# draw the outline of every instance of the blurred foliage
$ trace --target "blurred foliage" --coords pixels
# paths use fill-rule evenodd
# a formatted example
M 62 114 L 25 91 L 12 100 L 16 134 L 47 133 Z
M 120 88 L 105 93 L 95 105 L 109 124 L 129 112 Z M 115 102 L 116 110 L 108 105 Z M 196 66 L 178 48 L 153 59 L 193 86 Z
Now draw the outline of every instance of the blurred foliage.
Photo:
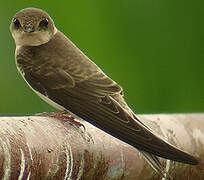
M 204 28 L 203 1 L 181 1 L 169 0 L 165 1 L 161 0 L 115 0 L 111 1 L 107 0 L 99 1 L 92 0 L 82 1 L 69 1 L 65 0 L 57 1 L 40 0 L 30 1 L 25 0 L 19 1 L 8 0 L 4 1 L 2 0 L 0 8 L 0 20 L 1 24 L 0 43 L 1 60 L 0 69 L 0 81 L 1 85 L 0 92 L 0 114 L 30 114 L 34 113 L 54 110 L 31 91 L 17 72 L 14 59 L 14 53 L 15 45 L 8 29 L 11 20 L 16 11 L 26 7 L 35 7 L 43 9 L 47 11 L 55 21 L 57 28 L 63 32 L 84 52 L 111 77 L 122 86 L 125 92 L 126 99 L 131 107 L 138 113 L 185 112 L 204 112 L 204 49 L 203 41 Z

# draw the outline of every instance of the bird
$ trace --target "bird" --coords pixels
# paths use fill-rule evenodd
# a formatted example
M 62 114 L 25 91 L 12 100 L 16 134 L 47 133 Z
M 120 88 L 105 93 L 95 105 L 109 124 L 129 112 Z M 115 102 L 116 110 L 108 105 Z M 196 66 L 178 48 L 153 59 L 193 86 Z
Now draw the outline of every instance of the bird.
M 16 44 L 15 57 L 15 62 L 18 70 L 24 79 L 33 91 L 49 104 L 59 110 L 64 110 L 90 123 L 111 135 L 136 148 L 145 158 L 155 171 L 164 175 L 164 170 L 158 158 L 160 157 L 175 161 L 193 165 L 198 165 L 198 159 L 192 155 L 177 148 L 161 138 L 149 127 L 142 122 L 131 109 L 125 101 L 122 87 L 109 77 L 75 45 L 73 44 L 71 40 L 55 27 L 54 22 L 47 12 L 41 9 L 29 7 L 21 10 L 16 13 L 12 19 L 10 26 L 10 31 Z

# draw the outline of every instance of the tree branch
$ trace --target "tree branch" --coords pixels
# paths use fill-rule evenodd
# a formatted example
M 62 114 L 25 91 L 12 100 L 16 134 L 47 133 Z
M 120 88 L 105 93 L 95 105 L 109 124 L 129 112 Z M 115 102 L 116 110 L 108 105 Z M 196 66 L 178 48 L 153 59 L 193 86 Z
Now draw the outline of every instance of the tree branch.
M 62 180 L 67 179 L 78 180 L 96 180 L 146 180 L 153 179 L 157 180 L 161 177 L 153 171 L 136 149 L 107 134 L 84 121 L 80 122 L 85 126 L 85 132 L 83 127 L 77 127 L 70 116 L 56 114 L 43 114 L 40 116 L 14 117 L 0 117 L 0 178 L 7 180 L 21 179 L 42 180 Z M 157 114 L 153 115 L 139 115 L 140 119 L 149 126 L 162 137 L 176 146 L 200 158 L 200 165 L 194 166 L 178 163 L 172 161 L 166 165 L 166 160 L 162 158 L 162 163 L 164 167 L 169 168 L 169 172 L 174 180 L 181 180 L 204 179 L 204 114 Z

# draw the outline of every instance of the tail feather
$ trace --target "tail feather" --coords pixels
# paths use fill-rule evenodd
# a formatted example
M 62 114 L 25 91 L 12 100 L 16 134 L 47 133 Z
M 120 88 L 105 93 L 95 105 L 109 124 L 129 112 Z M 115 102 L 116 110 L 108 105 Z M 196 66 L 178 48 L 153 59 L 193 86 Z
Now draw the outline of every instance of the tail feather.
M 197 165 L 199 163 L 197 159 L 193 156 L 181 150 L 163 139 L 154 133 L 152 129 L 148 127 L 141 121 L 136 117 L 134 113 L 132 113 L 132 116 L 134 120 L 138 122 L 145 128 L 149 130 L 152 134 L 158 141 L 154 144 L 155 146 L 155 151 L 151 151 L 144 149 L 137 148 L 141 151 L 145 151 L 150 154 L 153 154 L 160 157 L 171 160 L 184 163 L 193 165 Z M 135 145 L 133 144 L 132 144 L 133 146 Z
M 158 157 L 144 151 L 139 150 L 139 151 L 144 157 L 152 168 L 158 173 L 163 176 L 164 176 L 165 172 L 163 167 L 162 166 L 161 162 L 159 161 Z
M 173 178 L 169 175 L 168 170 L 169 172 L 169 166 L 168 167 L 168 168 L 164 169 L 164 168 L 158 158 L 158 157 L 152 154 L 148 153 L 144 151 L 140 151 L 139 149 L 139 151 L 143 156 L 151 167 L 159 174 L 163 177 L 162 180 L 166 180 L 164 179 L 168 178 L 172 179 Z M 171 160 L 167 160 L 167 166 L 168 165 L 169 165 L 168 163 Z

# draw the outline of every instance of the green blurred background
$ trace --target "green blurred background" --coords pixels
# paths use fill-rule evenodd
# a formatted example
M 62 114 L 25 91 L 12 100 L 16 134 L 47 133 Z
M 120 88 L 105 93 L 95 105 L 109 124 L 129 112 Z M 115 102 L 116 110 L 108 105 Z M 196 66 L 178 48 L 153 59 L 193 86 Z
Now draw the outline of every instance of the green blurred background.
M 79 1 L 70 1 L 66 0 L 54 1 L 47 0 L 23 1 L 17 1 L 10 0 L 6 1 L 1 1 L 0 8 L 0 50 L 1 54 L 0 69 L 0 115 L 13 114 L 29 114 L 54 110 L 31 91 L 21 77 L 17 72 L 14 61 L 14 52 L 15 46 L 9 31 L 9 25 L 12 18 L 16 11 L 26 7 L 37 7 L 46 10 L 53 18 L 58 29 L 65 33 L 72 41 L 111 77 L 122 86 L 125 92 L 126 99 L 131 107 L 138 113 L 149 113 L 200 112 L 204 112 L 204 44 L 204 20 L 203 1 L 149 0 L 107 0 L 99 1 L 93 0 Z

